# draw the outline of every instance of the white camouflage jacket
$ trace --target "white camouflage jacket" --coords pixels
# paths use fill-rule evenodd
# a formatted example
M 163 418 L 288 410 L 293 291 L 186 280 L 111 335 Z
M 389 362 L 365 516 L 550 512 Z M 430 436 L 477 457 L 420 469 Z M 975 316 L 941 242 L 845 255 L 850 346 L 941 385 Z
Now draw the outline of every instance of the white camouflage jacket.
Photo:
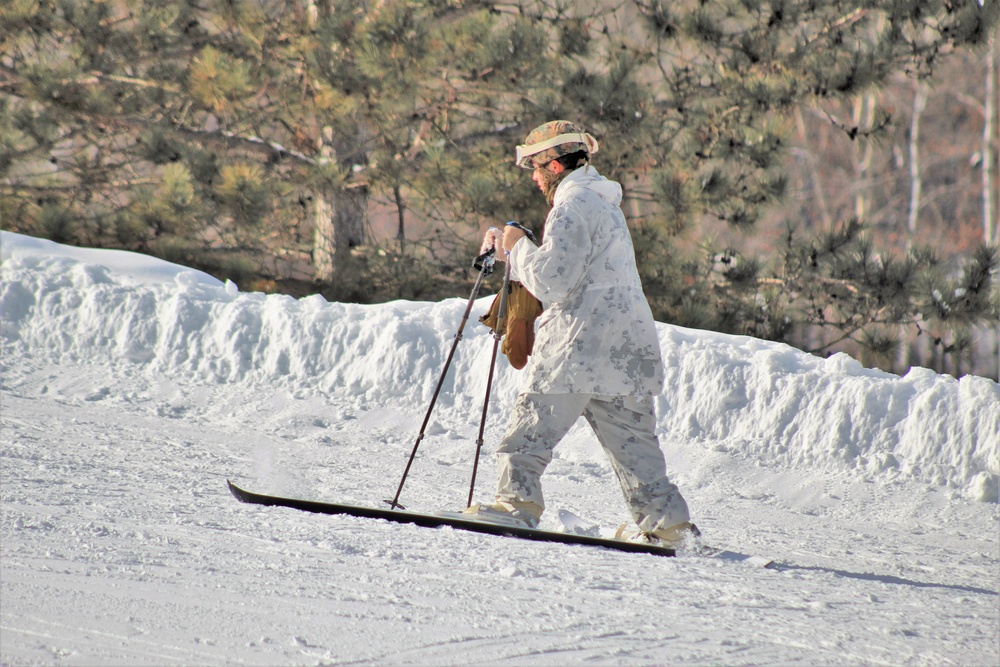
M 641 288 L 631 237 L 621 208 L 622 186 L 600 175 L 593 167 L 587 166 L 574 170 L 558 185 L 551 210 L 546 219 L 542 244 L 538 247 L 521 238 L 509 254 L 512 272 L 546 307 L 536 323 L 537 334 L 521 391 L 537 393 L 585 393 L 644 396 L 662 390 L 663 366 L 654 320 Z

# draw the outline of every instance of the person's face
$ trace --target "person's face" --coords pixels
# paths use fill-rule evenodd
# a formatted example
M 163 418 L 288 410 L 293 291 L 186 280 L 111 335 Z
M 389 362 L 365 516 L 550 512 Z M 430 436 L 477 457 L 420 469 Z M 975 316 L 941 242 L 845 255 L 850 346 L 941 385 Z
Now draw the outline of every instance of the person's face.
M 556 176 L 564 170 L 564 166 L 555 159 L 543 165 L 536 164 L 532 174 L 532 179 L 543 193 L 546 192 L 548 182 L 551 177 Z

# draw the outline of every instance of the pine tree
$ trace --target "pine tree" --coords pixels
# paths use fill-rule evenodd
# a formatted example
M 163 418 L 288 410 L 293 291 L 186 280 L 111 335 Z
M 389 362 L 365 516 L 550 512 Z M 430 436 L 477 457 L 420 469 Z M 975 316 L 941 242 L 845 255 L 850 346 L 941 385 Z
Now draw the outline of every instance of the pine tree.
M 316 161 L 309 155 L 279 146 L 263 121 L 280 116 L 281 87 L 293 81 L 287 73 L 273 80 L 265 68 L 282 38 L 279 30 L 270 34 L 268 18 L 258 8 L 209 3 L 203 10 L 184 2 L 138 2 L 104 3 L 16 0 L 0 9 L 3 58 L 0 63 L 5 121 L 0 136 L 5 227 L 34 232 L 58 219 L 65 242 L 136 249 L 189 263 L 235 278 L 268 272 L 275 261 L 264 252 L 268 236 L 293 230 L 297 212 L 286 204 L 304 189 L 288 187 L 284 180 L 314 169 Z
M 263 0 L 243 3 L 212 1 L 195 6 L 185 1 L 100 3 L 38 0 L 16 0 L 0 9 L 2 123 L 0 130 L 0 171 L 4 226 L 74 243 L 123 247 L 157 254 L 235 278 L 242 273 L 280 281 L 311 265 L 307 280 L 335 297 L 365 300 L 419 295 L 416 285 L 441 292 L 439 273 L 448 281 L 465 278 L 467 261 L 455 262 L 456 252 L 468 252 L 466 234 L 486 221 L 501 222 L 501 204 L 513 190 L 516 211 L 530 190 L 505 170 L 510 144 L 525 131 L 526 88 L 550 89 L 558 74 L 557 58 L 541 47 L 547 36 L 529 17 L 500 12 L 488 3 L 400 0 L 339 2 Z M 395 207 L 399 221 L 396 247 L 373 247 L 366 216 L 376 204 Z M 408 216 L 433 230 L 427 238 L 408 233 Z
M 647 131 L 627 133 L 643 142 L 624 150 L 646 159 L 622 173 L 635 186 L 631 194 L 641 221 L 657 230 L 639 234 L 644 282 L 658 317 L 667 321 L 794 342 L 822 354 L 839 348 L 857 350 L 871 362 L 890 365 L 902 328 L 935 329 L 934 340 L 957 341 L 943 346 L 957 358 L 968 352 L 969 328 L 975 323 L 997 323 L 997 288 L 990 280 L 970 280 L 997 272 L 996 249 L 985 245 L 968 261 L 963 279 L 949 281 L 933 255 L 918 250 L 902 259 L 875 250 L 867 234 L 868 196 L 860 187 L 854 217 L 827 231 L 826 238 L 802 240 L 800 228 L 790 222 L 786 247 L 778 257 L 758 259 L 728 245 L 719 248 L 704 234 L 697 254 L 684 256 L 672 245 L 680 232 L 701 227 L 708 218 L 723 221 L 732 229 L 752 233 L 758 220 L 784 200 L 789 180 L 787 153 L 796 116 L 803 107 L 824 108 L 837 101 L 853 103 L 855 113 L 845 118 L 827 114 L 828 122 L 856 144 L 860 169 L 871 169 L 872 149 L 892 127 L 892 115 L 874 103 L 874 93 L 899 71 L 922 82 L 956 49 L 985 49 L 1000 16 L 1000 6 L 971 1 L 934 3 L 749 0 L 717 3 L 634 0 L 646 31 L 621 47 L 635 54 L 636 80 L 651 81 L 656 94 L 642 112 Z M 953 294 L 974 294 L 975 300 L 963 296 L 962 317 L 953 314 Z
M 850 342 L 875 359 L 892 354 L 901 326 L 929 333 L 948 354 L 961 356 L 972 326 L 997 319 L 996 249 L 985 246 L 969 260 L 960 278 L 920 248 L 901 258 L 875 248 L 867 231 L 876 189 L 860 189 L 854 214 L 813 238 L 793 223 L 777 255 L 755 257 L 740 245 L 788 197 L 791 137 L 806 128 L 801 112 L 811 110 L 856 147 L 855 164 L 874 170 L 872 147 L 893 129 L 893 114 L 875 102 L 877 91 L 901 72 L 921 82 L 954 52 L 985 48 L 1000 17 L 1000 2 L 887 0 L 614 0 L 586 3 L 557 0 L 255 0 L 244 2 L 12 0 L 0 7 L 0 210 L 3 226 L 68 242 L 142 250 L 209 270 L 250 287 L 319 290 L 336 299 L 434 298 L 467 292 L 469 265 L 482 227 L 516 218 L 539 231 L 547 211 L 529 178 L 511 164 L 511 150 L 534 126 L 557 117 L 578 121 L 601 140 L 598 169 L 623 183 L 646 292 L 659 320 L 790 341 L 822 354 Z M 388 242 L 370 234 L 369 216 L 376 210 L 393 212 L 396 232 Z M 733 231 L 716 241 L 717 223 Z

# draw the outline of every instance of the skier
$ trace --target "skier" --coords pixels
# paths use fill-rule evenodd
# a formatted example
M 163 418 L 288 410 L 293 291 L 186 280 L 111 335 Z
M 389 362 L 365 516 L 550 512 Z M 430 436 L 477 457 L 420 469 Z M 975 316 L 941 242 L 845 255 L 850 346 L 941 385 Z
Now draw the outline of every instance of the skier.
M 519 227 L 508 225 L 501 240 L 514 276 L 545 305 L 538 322 L 532 357 L 507 431 L 498 448 L 498 476 L 495 503 L 470 506 L 466 511 L 483 519 L 537 527 L 545 507 L 540 480 L 556 446 L 581 415 L 587 419 L 612 463 L 636 526 L 627 537 L 676 547 L 699 532 L 690 520 L 687 503 L 666 474 L 665 462 L 655 431 L 653 395 L 661 390 L 664 372 L 654 321 L 640 284 L 631 237 L 621 208 L 622 186 L 600 175 L 589 160 L 599 147 L 595 138 L 567 120 L 556 120 L 537 127 L 516 150 L 517 165 L 528 170 L 552 207 L 546 219 L 541 246 L 534 246 Z

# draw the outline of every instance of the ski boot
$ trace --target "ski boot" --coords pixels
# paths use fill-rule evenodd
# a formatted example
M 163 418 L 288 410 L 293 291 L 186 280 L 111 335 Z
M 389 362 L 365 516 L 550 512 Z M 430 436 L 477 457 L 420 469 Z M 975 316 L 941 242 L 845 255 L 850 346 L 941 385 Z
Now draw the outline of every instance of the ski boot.
M 693 523 L 686 522 L 664 529 L 659 529 L 649 532 L 637 530 L 634 526 L 630 529 L 629 524 L 622 524 L 616 532 L 615 538 L 626 541 L 647 543 L 676 549 L 680 551 L 688 551 L 699 552 L 702 546 L 700 530 Z
M 528 502 L 522 503 L 502 501 L 498 501 L 492 504 L 474 504 L 462 512 L 468 518 L 506 525 L 529 528 L 537 528 L 542 511 L 538 505 Z

